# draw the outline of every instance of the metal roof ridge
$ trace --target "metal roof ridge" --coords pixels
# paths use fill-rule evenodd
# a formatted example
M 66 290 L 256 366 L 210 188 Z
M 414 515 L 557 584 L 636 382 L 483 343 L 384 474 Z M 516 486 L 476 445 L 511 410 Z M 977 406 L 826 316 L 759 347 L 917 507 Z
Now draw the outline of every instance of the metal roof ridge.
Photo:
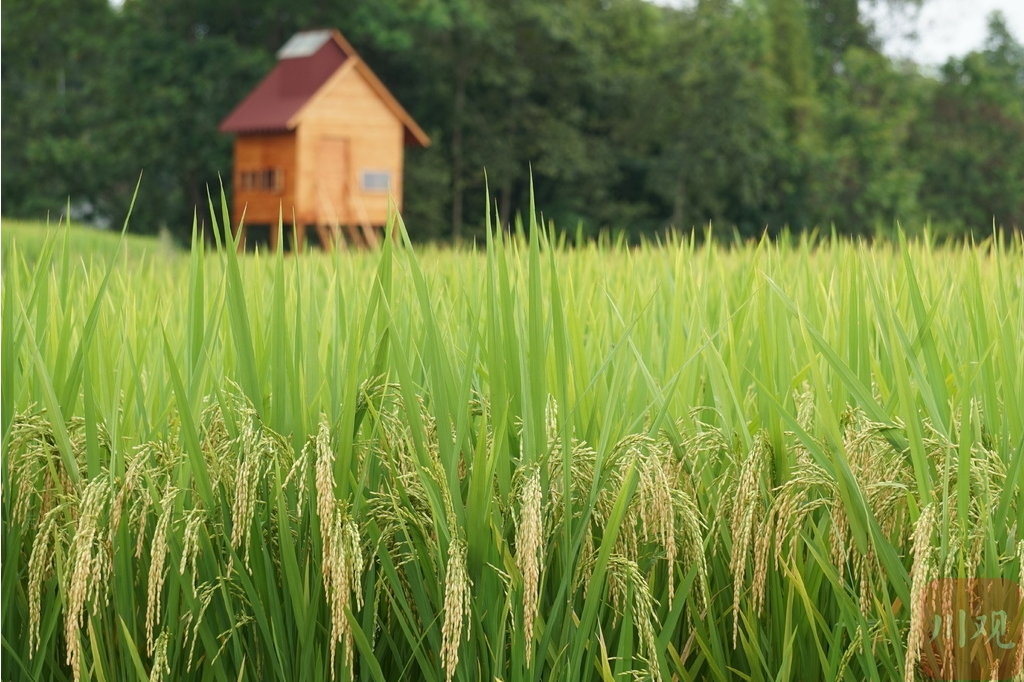
M 334 37 L 331 29 L 317 29 L 313 30 L 301 31 L 295 34 L 277 51 L 276 56 L 278 60 L 301 58 L 311 56 L 317 52 L 329 41 Z

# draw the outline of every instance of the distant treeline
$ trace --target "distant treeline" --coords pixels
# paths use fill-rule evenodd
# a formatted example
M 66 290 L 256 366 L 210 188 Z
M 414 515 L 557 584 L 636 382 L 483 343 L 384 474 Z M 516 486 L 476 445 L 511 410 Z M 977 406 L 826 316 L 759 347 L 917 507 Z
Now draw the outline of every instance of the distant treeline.
M 1024 227 L 1024 49 L 997 14 L 991 18 L 985 47 L 928 75 L 882 56 L 877 36 L 854 0 L 699 0 L 683 9 L 634 0 L 127 0 L 119 10 L 104 0 L 4 0 L 2 7 L 2 209 L 4 216 L 58 217 L 69 203 L 80 218 L 121 221 L 141 170 L 145 170 L 131 226 L 141 232 L 166 228 L 182 239 L 190 232 L 195 207 L 206 222 L 206 192 L 231 174 L 231 139 L 216 132 L 216 125 L 274 65 L 274 53 L 296 30 L 337 26 L 434 140 L 432 148 L 407 151 L 405 219 L 416 238 L 467 239 L 482 234 L 485 176 L 497 213 L 504 222 L 527 206 L 531 171 L 539 209 L 569 231 L 626 230 L 630 235 L 712 224 L 745 235 L 812 228 L 867 235 L 890 232 L 897 221 L 913 231 L 930 222 L 938 236 Z

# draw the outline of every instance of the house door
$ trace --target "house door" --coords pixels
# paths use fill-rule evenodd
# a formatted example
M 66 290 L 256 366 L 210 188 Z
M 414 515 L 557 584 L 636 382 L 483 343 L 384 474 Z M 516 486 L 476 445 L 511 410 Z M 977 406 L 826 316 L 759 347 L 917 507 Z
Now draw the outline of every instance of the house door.
M 318 210 L 318 225 L 328 229 L 334 240 L 340 238 L 340 227 L 352 224 L 351 206 L 350 173 L 350 138 L 334 137 L 325 137 L 320 140 L 317 148 L 316 179 Z

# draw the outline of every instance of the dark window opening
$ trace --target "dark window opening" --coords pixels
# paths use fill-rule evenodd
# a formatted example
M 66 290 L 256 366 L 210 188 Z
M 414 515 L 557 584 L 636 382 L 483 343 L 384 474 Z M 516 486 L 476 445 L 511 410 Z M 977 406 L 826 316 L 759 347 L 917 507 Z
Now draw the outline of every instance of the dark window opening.
M 245 238 L 244 249 L 247 252 L 255 252 L 257 249 L 262 252 L 267 252 L 270 248 L 270 225 L 250 225 L 245 228 L 244 240 Z
M 305 229 L 305 243 L 307 249 L 323 249 L 323 245 L 321 240 L 319 231 L 315 225 L 307 225 Z
M 278 168 L 253 171 L 241 171 L 240 176 L 240 189 L 245 191 L 275 193 L 279 194 L 283 191 L 284 179 L 284 173 L 282 169 Z

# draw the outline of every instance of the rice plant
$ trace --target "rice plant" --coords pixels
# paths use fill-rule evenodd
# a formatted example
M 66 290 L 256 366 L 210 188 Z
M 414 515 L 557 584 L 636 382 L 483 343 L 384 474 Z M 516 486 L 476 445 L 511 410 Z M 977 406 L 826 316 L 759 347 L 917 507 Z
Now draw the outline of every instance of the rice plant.
M 922 677 L 917 652 L 930 627 L 919 616 L 927 583 L 937 577 L 1022 577 L 1024 518 L 1024 244 L 1021 240 L 938 247 L 926 240 L 889 245 L 807 237 L 724 246 L 683 237 L 633 248 L 605 240 L 568 249 L 530 216 L 512 237 L 490 229 L 485 249 L 412 249 L 397 218 L 380 252 L 238 256 L 232 246 L 208 253 L 198 235 L 189 256 L 93 260 L 72 251 L 68 234 L 57 232 L 28 260 L 15 241 L 5 248 L 0 335 L 3 445 L 2 667 L 4 680 L 524 680 L 910 680 Z

